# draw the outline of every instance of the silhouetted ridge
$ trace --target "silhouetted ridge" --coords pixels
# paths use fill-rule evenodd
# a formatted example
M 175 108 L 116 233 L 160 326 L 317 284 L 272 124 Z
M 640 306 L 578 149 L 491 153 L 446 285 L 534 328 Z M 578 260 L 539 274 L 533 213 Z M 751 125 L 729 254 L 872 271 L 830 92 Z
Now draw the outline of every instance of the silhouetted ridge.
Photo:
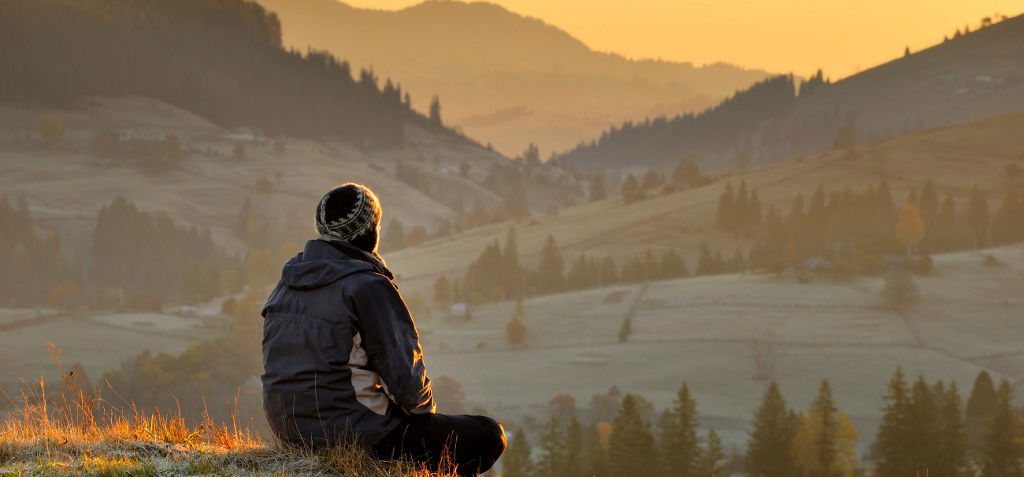
M 820 72 L 800 84 L 798 97 L 792 81 L 776 78 L 740 93 L 702 114 L 660 118 L 611 128 L 596 141 L 583 144 L 556 157 L 559 163 L 584 169 L 658 167 L 687 157 L 710 171 L 783 161 L 841 148 L 852 158 L 857 158 L 868 143 L 916 131 L 971 122 L 996 115 L 1024 109 L 1024 66 L 1019 57 L 1024 48 L 1024 15 L 983 26 L 973 32 L 957 35 L 919 52 L 909 52 L 873 68 L 835 82 L 828 81 Z
M 305 137 L 335 136 L 367 148 L 396 147 L 403 144 L 404 122 L 413 121 L 429 126 L 428 120 L 410 109 L 400 88 L 389 81 L 381 88 L 374 73 L 364 71 L 355 80 L 348 64 L 320 51 L 303 54 L 282 49 L 281 27 L 276 15 L 247 0 L 11 0 L 0 3 L 0 64 L 5 72 L 0 78 L 0 103 L 43 104 L 65 106 L 84 95 L 142 94 L 188 109 L 227 127 L 241 126 Z
M 797 98 L 793 76 L 784 75 L 770 78 L 734 95 L 720 104 L 701 113 L 681 115 L 670 119 L 664 118 L 649 119 L 637 124 L 626 122 L 620 127 L 613 127 L 596 141 L 582 145 L 558 158 L 560 163 L 590 167 L 613 167 L 676 163 L 681 157 L 737 147 L 745 137 L 759 127 L 763 121 L 786 112 Z

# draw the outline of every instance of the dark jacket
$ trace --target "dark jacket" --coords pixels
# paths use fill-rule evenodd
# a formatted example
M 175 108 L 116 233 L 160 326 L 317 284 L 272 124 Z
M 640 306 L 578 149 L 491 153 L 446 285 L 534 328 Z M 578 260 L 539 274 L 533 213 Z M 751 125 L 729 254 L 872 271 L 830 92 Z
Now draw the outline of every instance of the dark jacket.
M 386 267 L 373 255 L 347 244 L 311 239 L 302 252 L 287 262 L 283 269 L 281 279 L 263 307 L 264 325 L 263 351 L 264 373 L 262 377 L 264 406 L 271 429 L 283 441 L 320 448 L 350 441 L 371 446 L 398 425 L 401 414 L 432 413 L 435 408 L 415 325 Z

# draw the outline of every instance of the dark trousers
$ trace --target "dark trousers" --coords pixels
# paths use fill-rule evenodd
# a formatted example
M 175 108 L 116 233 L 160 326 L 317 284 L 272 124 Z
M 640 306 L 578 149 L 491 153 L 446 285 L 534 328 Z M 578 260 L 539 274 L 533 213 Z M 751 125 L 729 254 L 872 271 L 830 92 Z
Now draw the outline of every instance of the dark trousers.
M 449 472 L 454 466 L 460 476 L 475 476 L 490 469 L 505 450 L 506 440 L 503 429 L 500 424 L 485 416 L 431 414 L 403 416 L 403 422 L 372 448 L 372 453 L 381 459 L 402 458 L 427 466 L 432 471 L 443 470 Z

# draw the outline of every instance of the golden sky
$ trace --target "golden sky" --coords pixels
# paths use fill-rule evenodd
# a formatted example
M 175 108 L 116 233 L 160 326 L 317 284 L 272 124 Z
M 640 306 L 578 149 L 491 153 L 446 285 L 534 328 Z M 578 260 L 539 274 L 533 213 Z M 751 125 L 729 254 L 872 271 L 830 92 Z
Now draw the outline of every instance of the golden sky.
M 1000 13 L 1012 16 L 1024 11 L 1022 0 L 778 0 L 766 1 L 744 0 L 491 0 L 515 12 L 538 18 L 564 29 L 596 50 L 610 51 L 637 58 L 642 57 L 689 61 L 699 64 L 722 61 L 779 72 L 791 72 L 807 76 L 820 67 L 834 80 L 901 55 L 906 45 L 915 50 L 940 42 L 943 36 L 968 23 L 973 31 L 983 16 Z M 416 4 L 421 0 L 345 0 L 352 5 L 366 8 L 397 9 Z

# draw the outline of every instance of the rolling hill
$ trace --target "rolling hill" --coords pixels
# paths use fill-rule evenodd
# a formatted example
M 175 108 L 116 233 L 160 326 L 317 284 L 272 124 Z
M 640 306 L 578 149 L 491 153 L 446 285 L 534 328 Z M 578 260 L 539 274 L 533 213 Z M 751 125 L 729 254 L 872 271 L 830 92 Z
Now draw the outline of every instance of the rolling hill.
M 746 70 L 722 63 L 703 66 L 654 60 L 635 60 L 595 51 L 557 27 L 486 2 L 429 1 L 397 11 L 359 9 L 335 0 L 258 0 L 281 18 L 285 43 L 300 49 L 325 49 L 361 67 L 371 67 L 378 73 L 400 79 L 422 107 L 433 94 L 439 94 L 448 121 L 481 142 L 490 142 L 507 155 L 518 154 L 530 141 L 539 144 L 543 152 L 565 149 L 621 120 L 699 110 L 766 76 L 766 72 Z
M 898 204 L 914 188 L 921 189 L 927 180 L 933 180 L 940 198 L 952 193 L 960 209 L 965 206 L 971 187 L 977 186 L 987 194 L 990 209 L 995 210 L 1008 189 L 1021 186 L 1005 177 L 1004 170 L 1009 164 L 1024 166 L 1024 137 L 1017 133 L 1024 125 L 1024 113 L 1013 113 L 964 125 L 926 130 L 866 145 L 860 155 L 852 158 L 844 151 L 836 150 L 811 158 L 757 167 L 744 172 L 724 175 L 711 184 L 682 191 L 659 194 L 645 200 L 627 204 L 616 194 L 613 198 L 565 209 L 555 216 L 539 217 L 515 224 L 521 261 L 528 263 L 536 262 L 548 234 L 555 238 L 567 264 L 583 253 L 593 257 L 614 256 L 619 264 L 650 249 L 659 254 L 670 248 L 680 252 L 689 260 L 691 271 L 703 242 L 729 255 L 738 247 L 745 251 L 755 242 L 752 238 L 721 231 L 714 226 L 719 198 L 728 183 L 736 186 L 742 179 L 749 188 L 757 191 L 764 208 L 773 206 L 787 212 L 798 192 L 808 198 L 821 183 L 831 192 L 847 188 L 858 192 L 886 180 Z M 405 288 L 426 291 L 436 277 L 461 278 L 466 268 L 490 242 L 503 240 L 509 225 L 497 225 L 470 230 L 452 238 L 434 241 L 389 255 L 390 262 L 406 283 Z
M 619 169 L 673 166 L 680 158 L 691 158 L 708 170 L 721 171 L 750 164 L 767 164 L 815 154 L 831 149 L 837 142 L 849 146 L 925 129 L 967 123 L 994 115 L 1024 109 L 1024 66 L 1019 59 L 1024 47 L 1024 16 L 1018 16 L 946 41 L 835 82 L 816 77 L 798 85 L 795 80 L 779 77 L 740 93 L 723 104 L 697 115 L 666 117 L 614 127 L 594 141 L 557 156 L 559 163 L 587 169 L 596 168 Z

